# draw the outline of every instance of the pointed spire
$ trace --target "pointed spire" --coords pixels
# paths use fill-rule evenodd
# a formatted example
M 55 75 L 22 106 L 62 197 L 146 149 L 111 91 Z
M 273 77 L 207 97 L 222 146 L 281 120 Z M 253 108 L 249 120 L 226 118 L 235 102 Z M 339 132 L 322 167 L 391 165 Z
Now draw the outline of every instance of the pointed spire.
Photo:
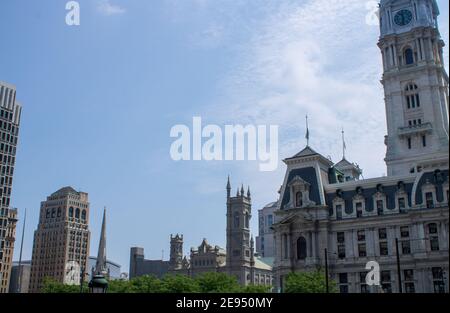
M 309 147 L 310 132 L 309 131 L 308 115 L 306 115 L 306 133 L 305 137 L 307 141 L 307 146 Z
M 106 206 L 104 209 L 100 240 L 99 245 L 96 264 L 95 269 L 95 275 L 107 275 L 108 271 L 107 267 L 106 254 Z
M 251 198 L 250 186 L 248 186 L 247 195 L 248 198 Z
M 244 187 L 242 183 L 241 190 L 241 196 L 244 197 L 245 193 Z
M 240 188 L 237 188 L 237 192 L 236 196 L 239 197 L 240 196 L 239 189 Z
M 226 189 L 227 187 L 227 190 L 230 190 L 231 189 L 230 176 L 229 174 L 228 176 L 227 185 Z

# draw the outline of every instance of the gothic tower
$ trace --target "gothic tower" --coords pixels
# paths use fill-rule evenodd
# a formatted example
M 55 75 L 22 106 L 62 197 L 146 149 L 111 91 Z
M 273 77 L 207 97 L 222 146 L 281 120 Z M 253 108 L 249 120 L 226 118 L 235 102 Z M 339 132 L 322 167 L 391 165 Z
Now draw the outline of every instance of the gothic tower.
M 171 235 L 170 242 L 170 254 L 169 269 L 170 271 L 174 271 L 181 270 L 183 267 L 183 235 L 180 235 L 176 234 L 175 236 Z
M 444 67 L 443 49 L 444 44 L 439 32 L 437 20 L 439 11 L 435 0 L 381 0 L 380 7 L 380 28 L 381 33 L 379 44 L 382 54 L 384 70 L 382 81 L 384 88 L 388 134 L 386 138 L 387 152 L 385 160 L 387 165 L 388 175 L 402 175 L 419 172 L 426 168 L 448 168 L 449 120 L 449 97 L 448 76 Z
M 240 190 L 238 189 L 236 197 L 231 197 L 231 187 L 229 178 L 228 177 L 227 190 L 227 230 L 226 228 L 227 242 L 226 265 L 228 274 L 236 276 L 242 285 L 246 285 L 250 283 L 252 262 L 253 261 L 250 234 L 251 204 L 251 200 L 250 189 L 248 189 L 246 195 L 243 185 Z

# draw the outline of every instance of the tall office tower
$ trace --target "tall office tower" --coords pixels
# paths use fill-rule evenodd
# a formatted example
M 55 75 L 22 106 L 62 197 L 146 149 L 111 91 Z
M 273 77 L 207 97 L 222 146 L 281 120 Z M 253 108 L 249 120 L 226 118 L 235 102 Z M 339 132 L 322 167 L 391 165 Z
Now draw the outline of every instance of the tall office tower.
M 16 91 L 14 86 L 0 82 L 0 177 L 0 293 L 6 293 L 9 288 L 15 236 L 15 230 L 17 219 L 17 210 L 10 208 L 10 202 L 11 192 L 15 162 L 16 150 L 18 140 L 21 110 L 21 105 L 16 100 Z
M 50 278 L 62 283 L 76 285 L 80 285 L 81 275 L 84 280 L 90 269 L 87 268 L 89 252 L 90 233 L 88 228 L 89 220 L 89 209 L 88 194 L 76 191 L 71 187 L 65 187 L 52 194 L 47 200 L 41 203 L 40 216 L 38 227 L 34 235 L 34 241 L 30 280 L 30 292 L 40 292 L 45 278 Z

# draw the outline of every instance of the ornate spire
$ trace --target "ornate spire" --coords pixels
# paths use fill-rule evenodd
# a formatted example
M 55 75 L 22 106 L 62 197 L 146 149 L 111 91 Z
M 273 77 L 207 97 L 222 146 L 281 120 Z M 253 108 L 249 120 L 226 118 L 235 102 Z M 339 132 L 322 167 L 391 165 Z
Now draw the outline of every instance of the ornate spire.
M 248 185 L 247 196 L 248 198 L 252 198 L 251 197 L 250 187 Z
M 231 188 L 230 177 L 228 174 L 227 187 L 226 185 L 227 194 L 227 198 L 230 198 L 231 194 Z
M 94 275 L 103 275 L 107 276 L 108 275 L 108 271 L 106 257 L 106 206 L 104 209 L 101 233 L 98 251 Z
M 245 193 L 245 192 L 243 184 L 242 183 L 241 192 L 241 196 L 244 197 Z

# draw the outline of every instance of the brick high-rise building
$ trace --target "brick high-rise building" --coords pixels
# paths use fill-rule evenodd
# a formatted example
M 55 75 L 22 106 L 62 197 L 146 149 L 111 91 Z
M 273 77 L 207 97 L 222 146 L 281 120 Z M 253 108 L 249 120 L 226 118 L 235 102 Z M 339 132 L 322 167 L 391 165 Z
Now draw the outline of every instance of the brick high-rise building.
M 71 187 L 65 187 L 52 194 L 47 200 L 41 203 L 39 224 L 34 236 L 34 241 L 32 263 L 31 267 L 30 288 L 30 292 L 39 292 L 46 277 L 51 278 L 62 283 L 80 285 L 81 272 L 86 274 L 91 270 L 87 268 L 89 252 L 90 232 L 88 228 L 89 222 L 89 209 L 88 194 L 83 192 L 77 192 Z
M 15 161 L 19 130 L 21 111 L 21 106 L 16 100 L 16 90 L 14 86 L 0 82 L 0 293 L 4 293 L 8 292 L 15 237 L 15 231 L 17 219 L 17 210 L 10 208 L 10 201 Z

